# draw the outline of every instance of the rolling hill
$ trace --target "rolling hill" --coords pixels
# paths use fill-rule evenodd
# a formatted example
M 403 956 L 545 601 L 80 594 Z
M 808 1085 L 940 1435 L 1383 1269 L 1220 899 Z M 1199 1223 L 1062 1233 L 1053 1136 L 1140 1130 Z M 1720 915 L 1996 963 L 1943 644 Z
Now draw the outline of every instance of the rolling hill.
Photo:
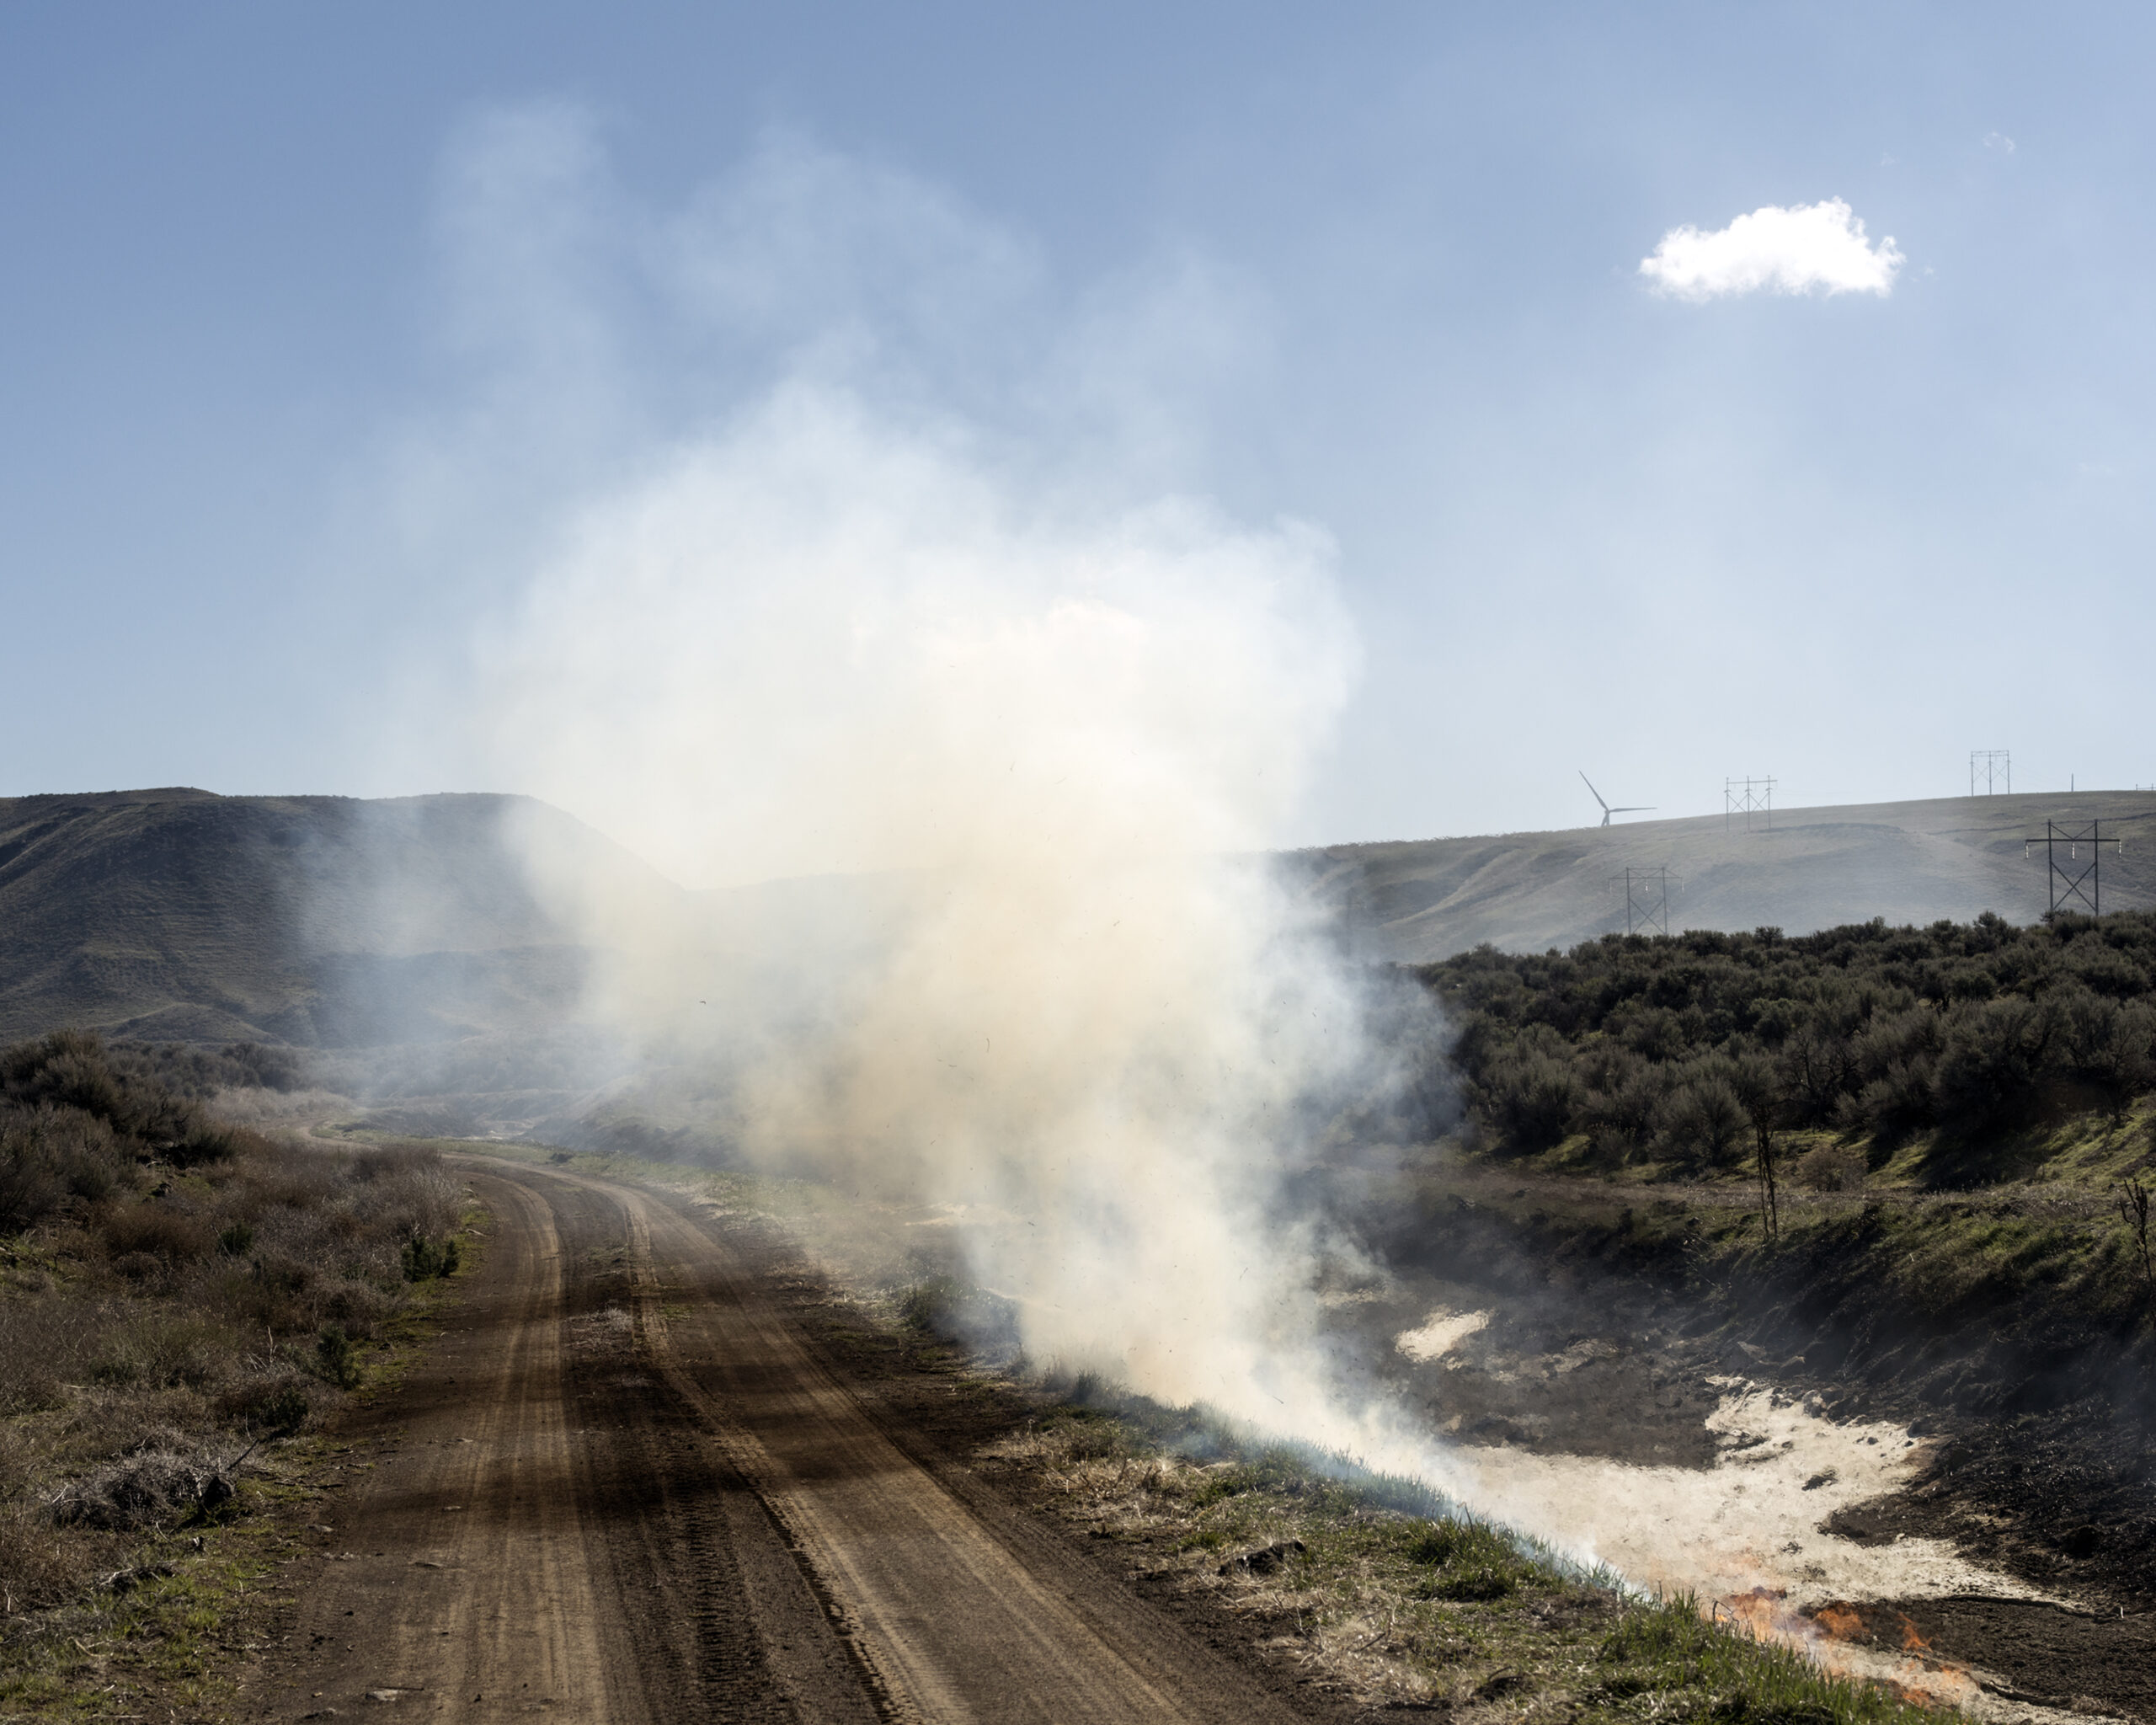
M 2076 795 L 2004 795 L 1773 811 L 1772 822 L 1710 816 L 1543 832 L 1337 846 L 1294 853 L 1348 922 L 1359 951 L 1401 962 L 1429 962 L 1485 943 L 1511 952 L 1567 947 L 1626 926 L 1625 869 L 1668 871 L 1668 927 L 1736 930 L 1775 925 L 1793 934 L 1881 916 L 1891 924 L 1969 920 L 1988 909 L 2019 924 L 2036 921 L 2048 908 L 2043 840 L 2047 820 L 2079 829 L 2100 820 L 2105 840 L 2100 883 L 2106 910 L 2156 905 L 2156 792 L 2095 792 Z
M 179 788 L 0 799 L 0 1041 L 71 1023 L 152 1041 L 257 1040 L 341 1050 L 542 1035 L 574 1025 L 600 951 L 548 906 L 520 860 L 536 846 L 638 910 L 683 957 L 684 1001 L 718 990 L 775 1001 L 808 953 L 857 948 L 895 913 L 895 879 L 781 882 L 724 893 L 686 892 L 574 818 L 528 798 L 473 794 L 368 800 L 328 797 L 243 798 Z M 1624 869 L 1668 870 L 1670 928 L 1773 926 L 1794 932 L 1881 916 L 1891 922 L 1965 920 L 1988 909 L 2026 923 L 2047 908 L 2041 840 L 2046 822 L 2105 822 L 2104 904 L 2113 909 L 2156 903 L 2156 793 L 2089 793 L 2074 798 L 2038 794 L 1775 811 L 1771 829 L 1708 817 L 1546 832 L 1327 847 L 1283 859 L 1314 883 L 1367 957 L 1422 963 L 1486 942 L 1513 951 L 1567 946 L 1625 926 Z
M 527 798 L 458 794 L 371 801 L 331 797 L 227 798 L 188 788 L 0 800 L 0 1040 L 69 1023 L 152 1040 L 256 1039 L 318 1048 L 444 1041 L 487 1032 L 526 1032 L 557 1024 L 575 1009 L 591 954 L 537 898 L 520 862 L 516 838 L 527 832 L 651 895 L 679 895 L 661 876 L 568 816 Z

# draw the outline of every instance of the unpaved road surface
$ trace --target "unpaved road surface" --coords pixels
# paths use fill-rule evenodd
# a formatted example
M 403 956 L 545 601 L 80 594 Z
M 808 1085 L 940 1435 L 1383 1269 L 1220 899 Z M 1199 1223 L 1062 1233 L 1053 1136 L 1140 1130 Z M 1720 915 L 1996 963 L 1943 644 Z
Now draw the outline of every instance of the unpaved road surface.
M 1295 1717 L 1264 1688 L 1029 1520 L 884 1428 L 768 1290 L 719 1223 L 688 1204 L 638 1188 L 475 1159 L 466 1166 L 497 1230 L 446 1332 L 373 1415 L 322 1519 L 284 1645 L 248 1683 L 248 1714 L 286 1720 L 370 1712 L 478 1719 L 531 1713 L 591 1721 L 1268 1721 Z

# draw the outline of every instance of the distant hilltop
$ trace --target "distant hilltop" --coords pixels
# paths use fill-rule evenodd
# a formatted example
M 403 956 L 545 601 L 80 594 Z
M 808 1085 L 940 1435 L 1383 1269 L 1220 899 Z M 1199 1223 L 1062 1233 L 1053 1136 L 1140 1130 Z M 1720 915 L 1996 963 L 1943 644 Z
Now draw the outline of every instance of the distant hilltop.
M 155 1040 L 262 1040 L 318 1048 L 448 1040 L 479 1033 L 535 1030 L 558 1022 L 578 1001 L 589 954 L 534 895 L 511 840 L 513 822 L 616 873 L 648 877 L 650 891 L 675 890 L 633 857 L 564 814 L 529 798 L 451 794 L 390 799 L 230 797 L 185 788 L 0 799 L 0 1040 L 69 1023 Z
M 0 799 L 0 1041 L 70 1023 L 157 1041 L 263 1041 L 345 1049 L 543 1034 L 574 1020 L 600 954 L 535 893 L 520 859 L 531 841 L 706 953 L 712 981 L 750 964 L 751 991 L 777 991 L 803 952 L 873 930 L 892 914 L 889 879 L 781 882 L 720 893 L 688 893 L 565 813 L 526 797 L 471 794 L 381 799 L 225 797 L 184 788 Z M 1782 810 L 1746 828 L 1716 816 L 1536 833 L 1325 847 L 1282 859 L 1317 887 L 1364 957 L 1424 963 L 1486 942 L 1513 952 L 1567 947 L 1626 926 L 1623 871 L 1668 869 L 1669 928 L 1780 927 L 1793 933 L 1879 916 L 1894 923 L 1969 919 L 1988 910 L 2025 924 L 2047 908 L 2044 860 L 2023 850 L 2047 821 L 2105 826 L 2104 905 L 2119 909 L 2156 905 L 2156 793 L 2093 793 L 2076 796 L 2024 795 Z
M 2047 869 L 2041 844 L 2025 856 L 2025 841 L 2043 836 L 2047 820 L 2077 828 L 2102 822 L 2101 889 L 2105 911 L 2156 905 L 2156 792 L 2096 792 L 2086 793 L 2005 795 L 1774 810 L 1769 818 L 1716 815 L 1531 833 L 1334 846 L 1295 853 L 1350 927 L 1359 951 L 1401 962 L 1430 962 L 1486 943 L 1510 952 L 1563 948 L 1626 927 L 1625 869 L 1668 872 L 1668 927 L 1737 930 L 1774 925 L 1792 934 L 1880 917 L 1892 924 L 1969 920 L 1988 911 L 2025 925 L 2047 911 Z

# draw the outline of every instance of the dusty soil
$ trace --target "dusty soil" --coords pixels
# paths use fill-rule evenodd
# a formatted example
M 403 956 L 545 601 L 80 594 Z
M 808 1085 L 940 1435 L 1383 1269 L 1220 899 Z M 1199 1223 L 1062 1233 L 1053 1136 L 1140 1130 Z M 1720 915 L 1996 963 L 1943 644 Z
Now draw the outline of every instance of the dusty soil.
M 775 1242 L 771 1286 L 776 1296 L 839 1365 L 857 1397 L 898 1444 L 977 1514 L 1027 1540 L 1054 1539 L 1066 1556 L 1093 1570 L 1099 1585 L 1134 1594 L 1219 1658 L 1241 1666 L 1246 1677 L 1299 1717 L 1340 1723 L 1441 1707 L 1368 1698 L 1374 1685 L 1318 1654 L 1305 1613 L 1248 1575 L 1209 1583 L 1217 1552 L 1203 1553 L 1196 1586 L 1176 1528 L 1132 1529 L 1091 1513 L 1035 1461 L 1014 1455 L 1011 1438 L 1033 1423 L 1041 1409 L 1001 1380 L 986 1381 L 959 1370 L 963 1355 L 867 1320 L 854 1301 L 834 1293 L 819 1269 Z M 1591 1607 L 1609 1605 L 1598 1596 L 1588 1596 Z
M 1266 1675 L 1141 1598 L 1081 1546 L 969 1474 L 952 1457 L 1010 1411 L 923 1417 L 927 1375 L 909 1390 L 904 1360 L 882 1362 L 882 1390 L 856 1391 L 872 1357 L 828 1344 L 803 1315 L 819 1302 L 807 1283 L 776 1283 L 754 1231 L 646 1190 L 473 1160 L 468 1166 L 497 1230 L 460 1314 L 401 1389 L 360 1417 L 334 1506 L 320 1506 L 272 1651 L 243 1677 L 245 1717 L 326 1718 L 374 1702 L 472 1718 L 541 1711 L 564 1718 L 1262 1720 L 1306 1715 Z

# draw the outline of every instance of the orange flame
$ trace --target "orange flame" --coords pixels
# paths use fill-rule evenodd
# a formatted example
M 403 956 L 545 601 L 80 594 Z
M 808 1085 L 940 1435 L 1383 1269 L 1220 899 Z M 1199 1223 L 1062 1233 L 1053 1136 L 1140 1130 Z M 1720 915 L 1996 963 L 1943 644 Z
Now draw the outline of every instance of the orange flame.
M 1838 1601 L 1819 1607 L 1812 1614 L 1813 1620 L 1833 1640 L 1854 1641 L 1865 1636 L 1865 1626 L 1860 1613 L 1854 1607 Z
M 1752 1632 L 1755 1638 L 1775 1638 L 1783 1632 L 1787 1613 L 1782 1604 L 1786 1592 L 1760 1586 L 1739 1594 L 1726 1596 L 1721 1603 L 1723 1610 Z
M 1879 1645 L 1860 1603 L 1839 1599 L 1799 1612 L 1786 1606 L 1782 1591 L 1761 1587 L 1719 1600 L 1717 1615 L 1726 1614 L 1760 1638 L 1803 1649 L 1826 1674 L 1876 1682 L 1905 1702 L 1927 1707 L 1964 1706 L 1978 1697 L 1980 1687 L 1961 1666 L 1939 1658 L 1905 1613 L 1895 1612 L 1901 1632 L 1900 1658 L 1891 1674 L 1879 1669 L 1879 1653 L 1866 1654 L 1863 1648 Z

